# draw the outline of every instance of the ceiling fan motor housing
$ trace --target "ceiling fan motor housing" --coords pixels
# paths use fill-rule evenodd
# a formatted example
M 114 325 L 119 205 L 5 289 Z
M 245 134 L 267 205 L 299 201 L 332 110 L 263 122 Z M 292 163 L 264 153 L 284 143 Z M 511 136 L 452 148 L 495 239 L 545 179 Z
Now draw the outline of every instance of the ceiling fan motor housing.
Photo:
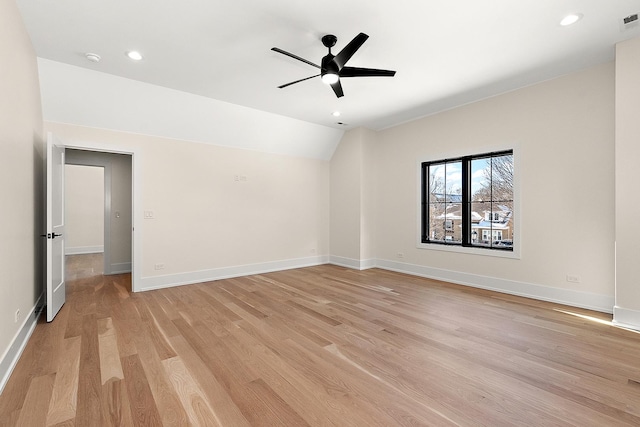
M 333 61 L 334 55 L 330 53 L 326 55 L 326 56 L 322 58 L 321 67 L 321 76 L 323 76 L 328 73 L 331 74 L 336 74 L 336 76 L 339 72 L 337 64 Z

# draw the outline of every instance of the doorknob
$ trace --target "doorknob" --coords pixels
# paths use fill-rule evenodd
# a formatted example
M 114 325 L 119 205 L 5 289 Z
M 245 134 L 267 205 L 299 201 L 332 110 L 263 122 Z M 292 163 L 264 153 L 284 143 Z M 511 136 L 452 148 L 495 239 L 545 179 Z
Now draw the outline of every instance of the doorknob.
M 47 234 L 43 234 L 39 236 L 44 237 L 45 237 L 49 239 L 55 239 L 57 237 L 61 237 L 62 235 L 63 234 L 49 233 Z

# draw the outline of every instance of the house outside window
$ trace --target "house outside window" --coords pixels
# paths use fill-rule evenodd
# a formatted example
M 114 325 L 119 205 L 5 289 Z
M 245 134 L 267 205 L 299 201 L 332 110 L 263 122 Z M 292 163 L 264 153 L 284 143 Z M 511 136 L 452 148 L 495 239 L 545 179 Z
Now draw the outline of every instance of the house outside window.
M 421 239 L 422 243 L 474 247 L 512 251 L 515 230 L 513 184 L 513 151 L 509 150 L 422 163 L 422 197 L 421 220 L 422 226 Z

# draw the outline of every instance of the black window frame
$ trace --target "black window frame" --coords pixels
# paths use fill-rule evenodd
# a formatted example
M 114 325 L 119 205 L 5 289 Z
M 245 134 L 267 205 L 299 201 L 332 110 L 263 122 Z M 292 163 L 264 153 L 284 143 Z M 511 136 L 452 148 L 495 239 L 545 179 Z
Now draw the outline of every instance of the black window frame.
M 471 167 L 473 160 L 484 159 L 509 155 L 514 156 L 514 149 L 506 150 L 431 161 L 426 161 L 421 163 L 421 242 L 424 244 L 460 247 L 467 247 L 488 250 L 514 252 L 513 244 L 508 246 L 485 246 L 472 243 L 472 220 Z M 430 226 L 429 221 L 429 167 L 433 165 L 444 165 L 459 162 L 462 164 L 462 193 L 461 209 L 462 217 L 461 221 L 462 231 L 462 242 L 449 242 L 441 240 L 430 240 L 429 235 Z M 494 203 L 492 198 L 490 204 Z M 514 235 L 512 240 L 516 240 Z

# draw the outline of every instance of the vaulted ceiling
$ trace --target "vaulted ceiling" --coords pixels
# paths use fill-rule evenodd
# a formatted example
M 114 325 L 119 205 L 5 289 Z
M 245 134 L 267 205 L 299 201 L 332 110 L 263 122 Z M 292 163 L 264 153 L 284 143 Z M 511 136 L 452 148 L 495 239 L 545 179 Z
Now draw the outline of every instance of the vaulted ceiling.
M 321 125 L 344 129 L 361 126 L 377 130 L 614 59 L 615 43 L 640 35 L 638 21 L 624 26 L 623 18 L 640 12 L 638 0 L 494 0 L 485 3 L 474 0 L 440 1 L 399 0 L 395 1 L 365 0 L 306 2 L 296 0 L 244 1 L 196 0 L 175 1 L 129 0 L 92 1 L 82 0 L 16 0 L 39 57 L 208 97 Z M 361 31 L 371 36 L 349 62 L 350 66 L 397 70 L 396 77 L 349 78 L 342 81 L 345 96 L 339 99 L 318 77 L 279 90 L 276 86 L 316 74 L 317 68 L 270 50 L 275 46 L 318 64 L 327 51 L 319 39 L 327 33 L 338 37 L 334 54 Z M 561 19 L 572 12 L 583 18 L 572 26 L 560 26 Z M 129 50 L 140 50 L 144 58 L 136 63 L 124 55 Z M 89 62 L 84 54 L 91 52 L 102 57 L 99 63 Z M 331 116 L 339 110 L 341 117 Z

